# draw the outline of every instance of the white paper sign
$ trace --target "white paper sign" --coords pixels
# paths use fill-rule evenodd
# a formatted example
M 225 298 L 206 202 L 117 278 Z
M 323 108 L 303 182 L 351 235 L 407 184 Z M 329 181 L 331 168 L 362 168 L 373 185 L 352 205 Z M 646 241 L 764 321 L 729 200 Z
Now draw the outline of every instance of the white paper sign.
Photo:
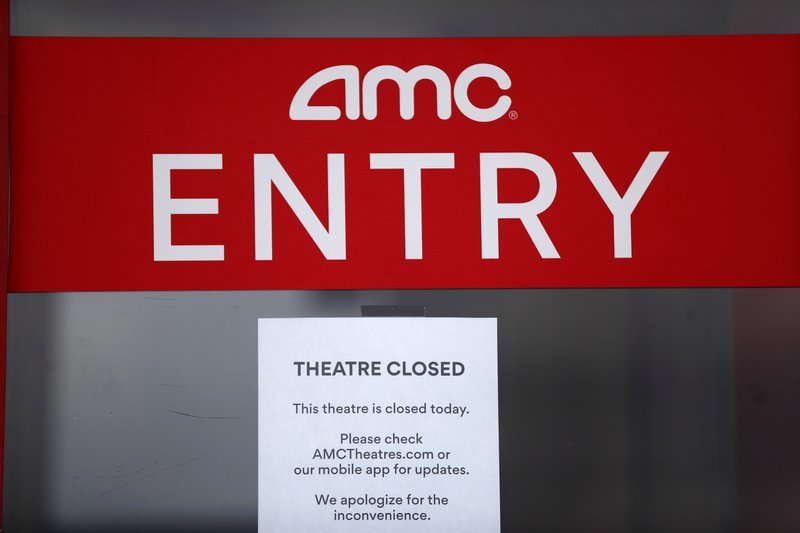
M 259 319 L 259 532 L 423 532 L 496 533 L 500 532 L 497 394 L 497 346 L 496 319 L 436 318 L 337 318 L 329 319 Z

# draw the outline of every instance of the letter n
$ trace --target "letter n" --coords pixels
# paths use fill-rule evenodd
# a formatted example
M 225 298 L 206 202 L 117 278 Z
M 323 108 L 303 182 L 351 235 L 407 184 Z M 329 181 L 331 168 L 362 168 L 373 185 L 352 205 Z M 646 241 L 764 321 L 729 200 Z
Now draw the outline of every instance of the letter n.
M 282 196 L 327 260 L 345 260 L 346 254 L 344 172 L 344 154 L 328 154 L 328 230 L 324 227 L 294 183 L 277 159 L 274 154 L 254 154 L 255 237 L 255 246 L 256 260 L 272 260 L 272 195 L 273 185 Z

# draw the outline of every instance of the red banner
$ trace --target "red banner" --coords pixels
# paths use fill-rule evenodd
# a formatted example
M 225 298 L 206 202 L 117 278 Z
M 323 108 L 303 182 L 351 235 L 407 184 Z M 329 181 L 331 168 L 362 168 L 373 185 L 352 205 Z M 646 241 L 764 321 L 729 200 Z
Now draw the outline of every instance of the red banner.
M 12 176 L 10 291 L 365 288 L 729 286 L 800 286 L 800 37 L 793 36 L 492 39 L 236 39 L 12 38 L 11 92 Z

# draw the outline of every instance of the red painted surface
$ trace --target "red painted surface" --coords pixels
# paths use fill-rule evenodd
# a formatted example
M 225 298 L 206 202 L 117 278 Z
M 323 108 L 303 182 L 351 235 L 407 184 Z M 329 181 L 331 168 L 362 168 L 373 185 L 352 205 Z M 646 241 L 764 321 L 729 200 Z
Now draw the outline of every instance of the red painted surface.
M 710 37 L 503 39 L 266 40 L 79 38 L 12 38 L 12 195 L 10 289 L 16 291 L 363 288 L 790 286 L 800 284 L 800 84 L 800 36 L 738 36 Z M 290 121 L 288 111 L 293 94 L 310 75 L 331 65 L 354 64 L 364 73 L 377 65 L 435 65 L 454 79 L 465 67 L 482 62 L 501 66 L 511 77 L 511 116 L 487 123 L 473 122 L 454 109 L 451 120 L 436 118 L 433 84 L 422 82 L 416 89 L 416 117 L 408 122 L 399 118 L 396 85 L 380 84 L 378 118 L 324 122 Z M 556 172 L 557 197 L 540 219 L 562 258 L 542 259 L 519 221 L 500 221 L 500 260 L 481 259 L 479 152 L 531 152 L 545 158 Z M 254 260 L 253 157 L 254 153 L 274 153 L 321 220 L 327 225 L 326 153 L 345 153 L 347 260 L 327 261 L 279 194 L 274 194 L 274 260 Z M 224 244 L 224 262 L 155 262 L 153 255 L 153 153 L 218 153 L 223 155 L 223 170 L 173 171 L 172 197 L 219 198 L 219 215 L 173 215 L 173 242 L 180 244 Z M 619 191 L 625 191 L 650 150 L 670 152 L 632 216 L 633 259 L 614 259 L 612 216 L 572 153 L 591 150 Z M 380 152 L 454 152 L 456 169 L 422 171 L 423 260 L 404 259 L 403 179 L 401 170 L 370 170 L 369 154 Z M 521 171 L 500 171 L 499 201 L 523 202 L 537 194 L 539 184 L 532 173 Z M 477 82 L 470 94 L 475 102 L 490 105 L 498 98 L 498 86 Z M 342 105 L 343 85 L 339 81 L 319 92 L 313 103 Z

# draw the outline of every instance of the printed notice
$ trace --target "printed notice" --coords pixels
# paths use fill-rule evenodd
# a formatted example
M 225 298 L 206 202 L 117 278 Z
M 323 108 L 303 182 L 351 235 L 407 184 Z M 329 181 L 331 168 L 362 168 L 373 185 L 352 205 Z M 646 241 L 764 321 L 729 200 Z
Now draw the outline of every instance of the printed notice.
M 497 338 L 495 318 L 333 318 L 329 319 L 260 319 L 258 326 L 259 430 L 259 532 L 423 532 L 500 533 L 497 395 Z

